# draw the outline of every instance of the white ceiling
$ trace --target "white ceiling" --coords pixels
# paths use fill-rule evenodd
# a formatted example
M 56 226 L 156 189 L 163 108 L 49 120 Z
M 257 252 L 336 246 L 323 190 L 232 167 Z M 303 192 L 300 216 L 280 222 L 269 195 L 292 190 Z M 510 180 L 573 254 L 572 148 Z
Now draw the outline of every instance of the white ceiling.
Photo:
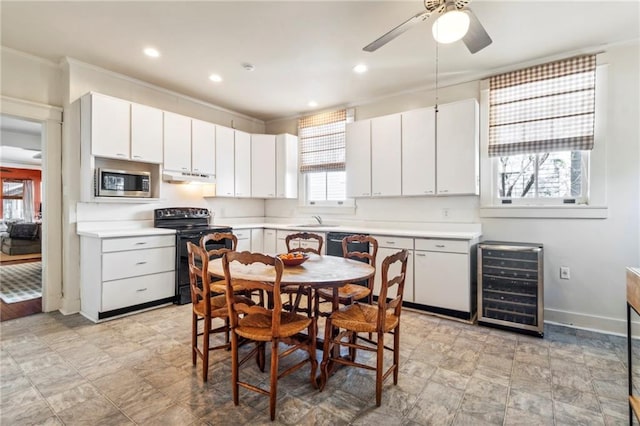
M 67 56 L 164 87 L 177 92 L 267 121 L 340 105 L 358 103 L 415 88 L 433 87 L 435 72 L 435 44 L 431 35 L 431 20 L 423 22 L 375 52 L 363 52 L 362 47 L 425 8 L 421 1 L 232 1 L 176 2 L 154 1 L 126 2 L 31 2 L 2 0 L 1 5 L 1 45 L 55 61 Z M 569 52 L 594 51 L 608 44 L 639 38 L 640 4 L 637 0 L 620 1 L 500 1 L 474 0 L 470 6 L 494 41 L 492 45 L 472 56 L 461 42 L 438 46 L 439 84 L 466 81 L 509 69 L 514 64 L 528 63 Z M 143 56 L 142 49 L 152 45 L 161 51 L 161 57 L 153 59 Z M 363 75 L 353 74 L 352 67 L 365 62 L 371 71 Z M 207 80 L 211 73 L 219 73 L 225 81 L 217 84 Z M 245 71 L 240 65 L 245 62 L 255 65 L 255 72 Z M 318 107 L 312 109 L 306 104 L 311 100 L 318 101 Z
M 0 114 L 0 162 L 4 165 L 23 165 L 40 166 L 42 162 L 39 154 L 41 154 L 41 135 L 42 127 L 41 123 L 26 120 Z

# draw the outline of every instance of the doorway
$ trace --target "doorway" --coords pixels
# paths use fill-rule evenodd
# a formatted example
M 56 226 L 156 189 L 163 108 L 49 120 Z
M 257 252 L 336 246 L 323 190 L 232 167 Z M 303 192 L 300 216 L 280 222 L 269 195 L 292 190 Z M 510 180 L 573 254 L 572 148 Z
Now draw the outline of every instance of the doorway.
M 0 133 L 2 141 L 0 148 L 0 298 L 1 307 L 0 317 L 2 321 L 21 317 L 42 311 L 42 292 L 43 288 L 42 271 L 42 198 L 44 182 L 43 177 L 42 152 L 43 136 L 42 123 L 0 114 Z

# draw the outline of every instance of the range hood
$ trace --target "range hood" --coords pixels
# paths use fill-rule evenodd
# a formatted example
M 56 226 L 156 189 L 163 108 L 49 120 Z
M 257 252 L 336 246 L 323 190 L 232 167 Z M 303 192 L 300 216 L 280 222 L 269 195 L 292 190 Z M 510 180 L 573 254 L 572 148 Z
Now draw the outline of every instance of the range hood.
M 196 173 L 180 171 L 172 171 L 164 170 L 162 174 L 163 181 L 174 183 L 194 183 L 211 184 L 215 183 L 215 175 Z

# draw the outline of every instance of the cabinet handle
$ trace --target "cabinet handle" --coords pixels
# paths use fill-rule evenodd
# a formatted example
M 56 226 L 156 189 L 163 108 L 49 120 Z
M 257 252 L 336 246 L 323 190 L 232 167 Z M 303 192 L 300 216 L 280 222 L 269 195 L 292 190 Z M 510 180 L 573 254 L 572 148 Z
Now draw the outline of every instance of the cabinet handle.
M 192 170 L 195 172 L 199 171 L 199 169 L 195 168 Z
M 440 248 L 445 248 L 445 245 L 441 244 L 436 244 L 435 247 Z
M 272 197 L 275 195 L 271 193 L 266 195 L 270 196 L 268 197 Z
M 188 170 L 188 168 L 184 167 L 180 168 L 183 170 Z
M 363 196 L 368 196 L 371 194 L 367 193 L 362 193 Z
M 427 254 L 421 253 L 415 253 L 415 256 L 425 257 L 426 255 Z
M 136 292 L 140 292 L 147 291 L 147 288 L 140 288 L 142 289 L 137 289 Z
M 439 191 L 443 193 L 447 193 L 450 191 L 446 189 L 442 189 L 442 190 Z
M 148 243 L 146 242 L 136 242 L 135 245 L 145 245 Z
M 373 195 L 382 195 L 382 193 L 380 192 L 375 192 L 377 193 L 373 193 Z
M 118 153 L 117 152 L 116 156 L 121 157 L 127 157 L 127 156 L 126 154 Z
M 134 155 L 133 158 L 136 159 L 141 159 L 142 157 L 138 155 Z
M 393 245 L 397 243 L 394 241 L 386 241 L 386 244 Z
M 142 262 L 137 262 L 136 265 L 143 265 L 147 263 L 146 261 L 140 261 Z

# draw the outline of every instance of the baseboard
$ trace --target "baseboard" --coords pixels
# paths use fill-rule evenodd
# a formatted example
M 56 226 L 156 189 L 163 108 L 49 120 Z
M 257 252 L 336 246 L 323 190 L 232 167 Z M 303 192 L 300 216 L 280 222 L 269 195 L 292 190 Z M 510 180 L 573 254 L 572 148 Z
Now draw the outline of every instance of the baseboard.
M 622 336 L 626 336 L 627 324 L 626 319 L 619 319 L 600 316 L 582 314 L 580 313 L 556 310 L 546 308 L 544 312 L 545 323 L 551 323 L 574 328 Z

